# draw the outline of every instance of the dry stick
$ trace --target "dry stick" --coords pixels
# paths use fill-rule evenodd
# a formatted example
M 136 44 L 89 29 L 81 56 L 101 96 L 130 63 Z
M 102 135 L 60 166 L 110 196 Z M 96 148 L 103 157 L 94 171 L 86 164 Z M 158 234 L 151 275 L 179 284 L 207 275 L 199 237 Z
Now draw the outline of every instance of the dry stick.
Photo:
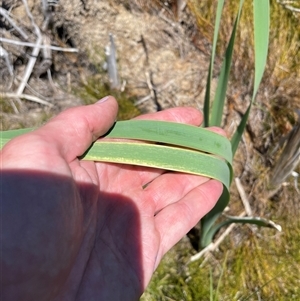
M 6 84 L 6 88 L 9 89 L 10 89 L 13 83 L 14 77 L 14 71 L 13 66 L 9 58 L 9 54 L 8 53 L 5 49 L 0 46 L 0 57 L 4 58 L 6 66 L 8 70 L 10 77 L 10 78 Z
M 42 41 L 42 36 L 39 27 L 36 25 L 32 15 L 30 11 L 29 10 L 28 5 L 26 0 L 22 0 L 25 7 L 26 12 L 34 28 L 37 38 L 36 45 L 33 50 L 30 58 L 25 70 L 25 73 L 16 93 L 17 95 L 21 95 L 23 92 L 25 88 L 32 73 L 32 71 L 36 62 L 40 49 L 38 46 L 41 45 Z
M 226 228 L 226 229 L 215 242 L 210 243 L 209 245 L 198 253 L 194 255 L 190 258 L 189 263 L 192 262 L 199 260 L 202 256 L 206 255 L 208 252 L 212 252 L 216 250 L 223 241 L 230 233 L 234 228 L 236 224 L 234 223 L 231 224 L 231 225 Z M 237 217 L 242 217 L 246 216 L 246 212 L 244 211 Z
M 152 97 L 152 93 L 148 94 L 148 95 L 144 97 L 139 100 L 138 100 L 133 104 L 135 105 L 139 105 L 151 99 Z
M 38 77 L 42 74 L 48 71 L 52 63 L 52 52 L 48 47 L 46 48 L 42 48 L 42 56 L 43 60 L 42 61 L 36 69 L 35 71 L 35 75 Z M 43 43 L 45 46 L 50 46 L 50 42 L 51 42 L 49 37 L 45 35 L 43 35 Z M 49 79 L 50 83 L 51 85 L 52 83 Z
M 110 87 L 113 89 L 119 89 L 120 87 L 120 83 L 117 66 L 117 52 L 113 36 L 110 32 L 109 36 L 109 40 L 110 40 L 109 44 L 106 48 L 105 52 L 108 70 L 109 79 L 110 83 Z
M 177 0 L 177 16 L 180 21 L 181 17 L 181 14 L 182 12 L 185 8 L 187 4 L 187 1 L 183 0 Z
M 293 12 L 300 13 L 300 9 L 289 5 L 284 5 L 285 8 L 291 10 Z
M 134 102 L 134 105 L 139 105 L 151 99 L 152 97 L 152 93 L 150 92 L 151 93 Z M 162 92 L 162 91 L 166 89 L 176 81 L 173 79 L 172 79 L 169 81 L 161 87 L 156 89 L 157 94 Z M 180 79 L 190 75 L 194 74 L 196 72 L 190 72 L 185 74 L 178 80 L 182 80 Z M 148 83 L 147 84 L 148 86 Z
M 5 38 L 0 37 L 0 42 L 4 42 L 5 43 L 18 45 L 23 46 L 32 47 L 37 47 L 41 49 L 48 49 L 48 48 L 54 51 L 69 52 L 78 52 L 79 50 L 75 48 L 64 48 L 51 45 L 37 45 L 33 43 L 19 41 Z
M 54 105 L 50 103 L 35 96 L 30 95 L 26 94 L 7 93 L 1 93 L 1 97 L 12 98 L 21 98 L 25 99 L 38 103 L 51 107 L 55 106 Z
M 241 198 L 243 205 L 244 205 L 245 211 L 248 216 L 252 216 L 253 215 L 252 210 L 250 206 L 249 202 L 243 187 L 239 178 L 236 177 L 235 180 L 236 186 Z
M 145 73 L 146 77 L 146 81 L 152 97 L 156 107 L 157 112 L 162 110 L 162 108 L 158 101 L 156 87 L 154 86 L 153 79 L 153 75 L 151 71 Z
M 31 76 L 33 68 L 36 62 L 38 54 L 39 54 L 39 48 L 37 47 L 35 47 L 32 52 L 31 57 L 26 67 L 25 73 L 22 80 L 16 93 L 17 95 L 21 95 L 23 92 L 28 82 L 30 76 Z M 39 36 L 36 42 L 36 44 L 37 46 L 41 44 L 42 40 L 42 38 L 43 37 Z
M 150 94 L 144 97 L 139 100 L 138 100 L 133 104 L 138 105 L 139 105 L 152 98 L 152 94 L 150 91 Z M 167 88 L 174 83 L 174 79 L 173 79 L 169 81 L 163 86 L 164 87 L 158 88 L 157 87 L 156 92 L 159 93 L 166 89 Z
M 29 38 L 27 34 L 21 29 L 23 28 L 18 27 L 14 21 L 9 15 L 8 11 L 0 7 L 0 15 L 2 15 L 11 25 L 16 31 L 18 31 L 21 36 L 26 40 L 30 39 Z
M 51 9 L 50 11 L 50 6 L 48 0 L 41 0 L 42 7 L 42 11 L 44 16 L 44 21 L 42 27 L 43 32 L 47 28 L 52 16 Z
M 0 47 L 0 57 L 3 57 L 5 61 L 7 68 L 11 76 L 13 76 L 13 66 L 10 61 L 9 58 L 9 56 L 7 52 L 4 48 L 1 47 L 1 44 Z
M 13 109 L 15 114 L 19 114 L 19 111 L 15 104 L 12 100 L 12 99 L 9 98 L 8 101 Z M 1 94 L 0 94 L 1 96 L 3 95 Z
M 143 47 L 144 53 L 145 51 L 146 61 L 146 65 L 149 66 L 149 53 L 148 48 L 147 46 L 144 38 L 142 34 L 141 37 L 141 39 L 137 42 L 140 43 L 141 43 Z
M 37 97 L 44 100 L 45 101 L 49 101 L 53 98 L 48 98 L 41 94 L 33 88 L 28 84 L 27 83 L 26 88 L 31 92 Z M 18 76 L 17 79 L 19 80 Z

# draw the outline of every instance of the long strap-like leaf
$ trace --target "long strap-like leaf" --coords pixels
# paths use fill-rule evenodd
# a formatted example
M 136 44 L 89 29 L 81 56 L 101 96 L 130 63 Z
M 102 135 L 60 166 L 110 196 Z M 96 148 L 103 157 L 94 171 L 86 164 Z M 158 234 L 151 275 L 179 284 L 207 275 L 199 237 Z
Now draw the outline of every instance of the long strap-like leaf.
M 129 120 L 127 121 L 118 121 L 106 137 L 111 138 L 122 138 L 135 139 L 162 143 L 185 147 L 217 155 L 225 159 L 231 164 L 232 162 L 232 156 L 231 145 L 227 138 L 203 128 L 189 125 L 171 122 L 146 120 Z
M 254 38 L 255 60 L 255 71 L 254 86 L 253 91 L 252 98 L 247 110 L 242 119 L 236 131 L 231 140 L 233 155 L 236 152 L 247 122 L 252 104 L 257 94 L 260 83 L 262 79 L 266 64 L 268 51 L 269 41 L 270 14 L 270 7 L 269 0 L 253 0 L 254 8 L 253 6 L 254 20 Z
M 129 164 L 152 167 L 200 175 L 216 179 L 222 182 L 228 191 L 229 185 L 232 175 L 232 169 L 231 165 L 232 159 L 230 142 L 225 137 L 202 128 L 189 125 L 169 122 L 142 120 L 131 120 L 117 122 L 107 135 L 93 144 L 80 159 L 89 160 Z M 2 147 L 11 139 L 22 134 L 32 131 L 34 129 L 24 129 L 4 132 L 0 132 L 0 143 Z M 150 141 L 156 143 L 142 143 L 136 140 Z M 113 138 L 126 138 L 122 141 L 118 140 L 117 141 L 111 140 Z M 135 139 L 131 142 L 126 139 Z
M 227 47 L 221 70 L 217 88 L 215 98 L 213 102 L 211 115 L 209 121 L 209 126 L 220 126 L 223 114 L 224 106 L 230 71 L 235 39 L 237 28 L 240 18 L 244 1 L 240 0 L 239 9 L 236 18 L 232 32 L 229 43 Z M 208 235 L 211 231 L 214 224 L 229 203 L 230 197 L 227 189 L 224 189 L 222 194 L 217 203 L 211 211 L 202 218 L 201 223 L 201 234 L 200 243 L 201 247 L 207 246 L 211 241 L 213 235 Z M 219 22 L 220 14 L 217 13 L 216 20 L 216 24 Z M 216 44 L 214 44 L 212 49 L 216 48 Z
M 212 104 L 211 115 L 209 125 L 212 126 L 220 126 L 222 120 L 226 95 L 228 84 L 230 72 L 233 53 L 236 33 L 240 18 L 244 1 L 240 1 L 239 9 L 233 28 L 231 35 L 225 54 L 221 69 L 215 96 L 214 100 Z
M 269 36 L 269 18 L 270 14 L 269 9 L 269 0 L 253 0 L 254 4 L 254 33 L 255 55 L 255 75 L 254 88 L 251 102 L 246 111 L 231 141 L 233 155 L 235 154 L 246 125 L 252 104 L 255 98 L 262 78 L 266 63 L 268 50 Z M 236 34 L 237 25 L 240 17 L 242 6 L 244 1 L 240 0 L 239 10 L 236 19 L 228 47 L 227 48 L 222 67 L 215 99 L 213 103 L 212 114 L 210 121 L 207 116 L 207 125 L 220 125 L 223 111 L 225 97 L 229 75 L 231 59 L 233 51 L 234 38 Z M 201 239 L 200 243 L 202 247 L 206 246 L 212 241 L 213 237 L 219 229 L 218 225 L 213 226 L 217 219 L 223 212 L 229 201 L 229 193 L 225 190 L 215 206 L 201 221 Z M 216 23 L 215 27 L 218 27 L 220 15 L 217 10 Z M 207 91 L 210 87 L 210 81 L 207 84 Z M 214 50 L 217 44 L 213 44 L 213 52 Z M 209 103 L 205 103 L 205 107 L 209 107 Z M 211 68 L 211 64 L 209 72 Z
M 206 88 L 204 102 L 204 106 L 203 110 L 204 114 L 204 127 L 208 127 L 210 123 L 210 101 L 211 85 L 213 70 L 216 51 L 217 42 L 220 24 L 222 12 L 224 4 L 224 0 L 219 0 L 218 3 L 217 7 L 216 20 L 214 30 L 214 35 L 213 40 L 212 51 L 209 68 L 208 72 Z
M 226 162 L 212 155 L 210 155 L 200 152 L 181 148 L 152 144 L 120 142 L 106 142 L 101 140 L 93 144 L 93 145 L 83 157 L 84 160 L 101 161 L 151 167 L 175 171 L 200 175 L 219 180 L 229 189 L 230 175 L 230 170 Z

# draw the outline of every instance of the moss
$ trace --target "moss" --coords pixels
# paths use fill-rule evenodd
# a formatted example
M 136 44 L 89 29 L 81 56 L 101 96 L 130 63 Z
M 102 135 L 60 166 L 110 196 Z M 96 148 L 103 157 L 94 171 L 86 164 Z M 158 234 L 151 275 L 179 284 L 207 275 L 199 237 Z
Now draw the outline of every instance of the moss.
M 142 113 L 134 104 L 134 99 L 126 90 L 123 92 L 115 90 L 110 89 L 108 84 L 103 80 L 101 76 L 94 76 L 89 78 L 85 84 L 75 90 L 75 93 L 83 100 L 85 104 L 90 104 L 94 103 L 98 100 L 108 95 L 114 96 L 118 102 L 119 108 L 118 116 L 118 120 L 125 120 L 130 119 Z
M 13 107 L 10 105 L 9 100 L 4 98 L 0 97 L 0 103 L 1 113 L 14 113 Z

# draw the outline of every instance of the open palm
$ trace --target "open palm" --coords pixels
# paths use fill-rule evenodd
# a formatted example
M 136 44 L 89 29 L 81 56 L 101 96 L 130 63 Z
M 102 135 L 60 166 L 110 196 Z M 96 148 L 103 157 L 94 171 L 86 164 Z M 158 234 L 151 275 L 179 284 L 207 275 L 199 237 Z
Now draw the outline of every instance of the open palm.
M 41 128 L 29 134 L 14 139 L 1 151 L 3 193 L 2 210 L 3 235 L 1 239 L 2 257 L 1 261 L 4 278 L 1 283 L 5 300 L 138 300 L 164 254 L 212 208 L 222 191 L 222 185 L 217 181 L 202 177 L 134 166 L 82 161 L 77 159 L 95 139 L 108 131 L 116 118 L 117 103 L 111 96 L 106 101 L 89 106 L 70 109 L 62 113 Z M 202 120 L 201 114 L 197 110 L 190 108 L 176 108 L 153 114 L 142 115 L 138 118 L 175 121 L 199 126 Z

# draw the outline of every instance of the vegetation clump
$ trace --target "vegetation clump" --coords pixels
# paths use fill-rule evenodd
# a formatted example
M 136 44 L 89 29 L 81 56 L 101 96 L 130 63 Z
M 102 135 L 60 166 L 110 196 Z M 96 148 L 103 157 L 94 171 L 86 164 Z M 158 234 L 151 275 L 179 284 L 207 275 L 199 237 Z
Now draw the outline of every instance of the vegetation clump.
M 90 77 L 80 88 L 75 90 L 75 93 L 78 94 L 85 104 L 90 104 L 94 103 L 98 100 L 105 96 L 110 95 L 114 96 L 118 102 L 119 108 L 118 117 L 117 115 L 118 120 L 127 120 L 137 116 L 141 114 L 141 112 L 134 104 L 134 97 L 131 97 L 127 91 L 123 91 L 112 89 L 110 87 L 101 76 L 97 75 L 96 76 Z

